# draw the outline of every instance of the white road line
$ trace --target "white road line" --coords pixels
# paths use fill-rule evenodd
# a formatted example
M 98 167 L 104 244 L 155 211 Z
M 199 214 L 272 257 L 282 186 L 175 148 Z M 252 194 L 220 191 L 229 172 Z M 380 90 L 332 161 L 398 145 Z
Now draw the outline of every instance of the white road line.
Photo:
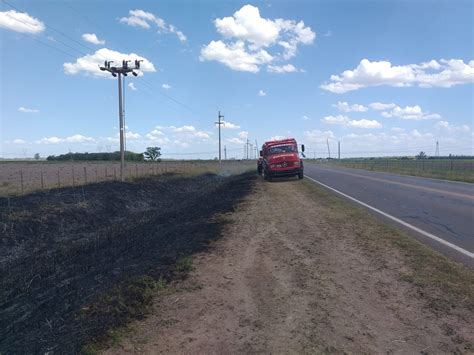
M 423 230 L 404 221 L 380 210 L 361 201 L 344 193 L 333 188 L 310 177 L 305 175 L 306 178 L 349 199 L 363 206 L 384 216 L 402 225 L 423 235 L 442 244 L 455 250 L 471 258 L 474 258 L 474 253 L 471 252 L 449 242 L 443 239 Z

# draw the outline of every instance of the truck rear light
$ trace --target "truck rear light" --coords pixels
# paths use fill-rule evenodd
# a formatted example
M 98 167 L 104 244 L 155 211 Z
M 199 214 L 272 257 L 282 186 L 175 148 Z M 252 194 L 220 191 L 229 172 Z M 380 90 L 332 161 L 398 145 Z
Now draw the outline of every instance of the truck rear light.
M 293 166 L 300 166 L 300 162 L 299 161 L 295 161 L 294 163 L 293 161 Z

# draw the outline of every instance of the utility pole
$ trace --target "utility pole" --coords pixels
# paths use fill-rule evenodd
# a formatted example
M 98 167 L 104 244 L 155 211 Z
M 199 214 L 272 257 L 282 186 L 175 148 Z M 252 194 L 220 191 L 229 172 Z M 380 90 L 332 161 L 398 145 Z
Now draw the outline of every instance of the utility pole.
M 135 68 L 130 68 L 128 64 L 130 60 L 122 60 L 122 66 L 113 67 L 112 68 L 110 64 L 114 61 L 105 61 L 103 66 L 98 68 L 102 71 L 107 71 L 111 73 L 113 77 L 118 77 L 118 87 L 119 109 L 119 121 L 120 143 L 120 155 L 121 159 L 120 166 L 120 173 L 121 181 L 124 181 L 125 148 L 124 139 L 124 118 L 123 99 L 122 76 L 127 76 L 129 72 L 135 76 L 139 75 L 132 70 L 136 69 L 140 69 L 140 62 L 143 60 L 135 60 Z
M 246 148 L 246 157 L 247 161 L 249 158 L 249 152 L 250 154 L 249 146 L 251 146 L 250 142 L 249 144 L 249 140 L 247 137 Z
M 226 147 L 226 145 L 224 145 L 224 160 L 227 160 Z
M 435 156 L 438 157 L 439 157 L 440 154 L 439 149 L 439 143 L 440 142 L 436 141 L 436 145 Z
M 330 153 L 330 149 L 328 139 L 327 140 L 327 145 L 328 153 L 328 157 L 331 158 Z
M 225 124 L 223 123 L 225 122 L 221 121 L 221 118 L 224 118 L 223 114 L 222 116 L 219 110 L 218 112 L 218 120 L 219 121 L 215 122 L 218 126 L 219 134 L 219 163 L 221 163 L 221 125 Z
M 340 160 L 340 141 L 338 141 L 338 160 Z

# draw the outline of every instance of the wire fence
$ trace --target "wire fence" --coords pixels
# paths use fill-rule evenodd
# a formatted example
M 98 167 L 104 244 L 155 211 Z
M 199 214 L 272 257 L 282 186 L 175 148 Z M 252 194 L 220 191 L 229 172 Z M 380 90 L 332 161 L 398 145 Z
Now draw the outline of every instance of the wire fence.
M 85 185 L 95 183 L 120 180 L 120 163 L 116 162 L 64 162 L 59 163 L 37 162 L 10 162 L 0 164 L 0 196 L 20 195 L 30 193 L 34 191 L 65 187 L 72 187 Z M 204 163 L 182 162 L 128 162 L 125 166 L 124 175 L 126 180 L 155 175 L 162 175 L 170 173 L 183 173 L 195 171 L 199 168 L 209 169 L 217 166 L 217 163 L 211 162 Z

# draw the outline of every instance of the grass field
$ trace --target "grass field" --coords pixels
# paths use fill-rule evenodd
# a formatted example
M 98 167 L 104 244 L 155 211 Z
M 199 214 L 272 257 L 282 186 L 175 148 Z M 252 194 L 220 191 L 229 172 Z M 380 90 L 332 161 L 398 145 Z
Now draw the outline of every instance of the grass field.
M 120 180 L 120 162 L 61 162 L 31 161 L 27 162 L 13 161 L 0 162 L 0 196 L 8 196 L 24 194 L 39 190 L 45 190 L 70 186 L 74 187 L 91 183 Z M 230 161 L 224 162 L 220 165 L 213 161 L 195 162 L 183 161 L 154 163 L 148 162 L 131 162 L 126 164 L 125 175 L 126 180 L 144 176 L 161 175 L 167 173 L 183 173 L 192 174 L 208 172 L 231 172 L 241 169 L 242 164 L 254 167 L 254 162 L 244 162 Z
M 341 160 L 335 160 L 323 161 L 322 164 L 326 164 L 334 166 L 338 166 L 393 173 L 399 174 L 442 179 L 467 182 L 474 182 L 474 159 L 451 159 L 421 160 L 406 160 L 384 159 L 343 159 Z

